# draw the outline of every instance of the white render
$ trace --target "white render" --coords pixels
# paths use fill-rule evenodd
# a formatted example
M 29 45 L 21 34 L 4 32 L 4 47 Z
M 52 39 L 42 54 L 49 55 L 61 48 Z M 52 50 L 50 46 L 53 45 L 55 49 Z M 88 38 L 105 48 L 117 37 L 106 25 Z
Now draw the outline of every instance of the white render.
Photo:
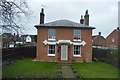
M 46 40 L 45 40 L 42 42 L 46 45 L 49 44 L 47 45 L 52 44 L 54 44 L 52 45 L 63 43 L 67 43 L 75 45 L 80 45 L 85 46 L 86 44 L 86 42 L 85 41 L 79 42 L 81 43 L 77 42 L 72 42 L 69 40 L 59 40 L 56 42 L 50 42 Z

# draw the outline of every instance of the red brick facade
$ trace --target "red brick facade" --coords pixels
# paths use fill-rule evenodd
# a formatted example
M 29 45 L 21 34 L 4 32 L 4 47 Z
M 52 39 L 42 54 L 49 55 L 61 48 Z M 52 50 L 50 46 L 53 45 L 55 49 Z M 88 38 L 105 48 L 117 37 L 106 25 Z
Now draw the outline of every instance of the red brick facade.
M 101 37 L 101 32 L 99 32 L 99 35 L 93 36 L 93 46 L 106 46 L 106 40 L 102 35 Z
M 46 45 L 42 42 L 45 40 L 48 40 L 49 42 L 48 37 L 48 29 L 49 29 L 51 28 L 45 27 L 39 27 L 38 30 L 37 45 L 37 49 L 36 60 L 45 61 L 57 61 L 55 62 L 61 61 L 61 50 L 59 46 L 59 45 L 63 45 L 61 44 L 56 44 L 55 55 L 56 56 L 48 56 L 48 45 Z M 73 45 L 68 44 L 64 44 L 64 45 L 68 45 L 69 46 L 68 49 L 68 60 L 66 61 L 84 62 L 82 61 L 91 62 L 92 60 L 92 29 L 80 29 L 81 30 L 82 38 L 81 36 L 82 41 L 81 39 L 82 42 L 84 40 L 86 43 L 86 45 L 81 47 L 81 57 L 74 57 L 73 54 L 74 50 L 73 52 Z M 58 27 L 60 28 L 52 28 L 52 29 L 56 29 L 56 41 L 61 40 L 71 40 L 71 42 L 77 42 L 72 40 L 74 40 L 73 36 L 74 34 L 74 29 L 77 29 L 75 28 L 66 28 L 62 27 L 64 28 L 60 27 L 62 28 Z M 54 41 L 49 41 L 52 42 Z M 79 42 L 81 41 L 76 41 Z
M 114 48 L 115 46 L 115 48 L 119 46 L 120 44 L 120 29 L 118 28 L 116 29 L 107 36 L 106 41 L 106 46 L 109 47 Z

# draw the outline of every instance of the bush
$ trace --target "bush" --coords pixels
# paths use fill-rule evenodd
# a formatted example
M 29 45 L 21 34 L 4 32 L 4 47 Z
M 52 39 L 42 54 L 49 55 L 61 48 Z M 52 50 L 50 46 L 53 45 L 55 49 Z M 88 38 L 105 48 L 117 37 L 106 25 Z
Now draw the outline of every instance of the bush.
M 95 62 L 99 62 L 100 61 L 96 58 L 95 57 L 93 61 Z
M 23 44 L 19 44 L 20 47 L 26 46 L 28 44 L 24 43 Z
M 98 61 L 101 62 L 105 62 L 107 60 L 104 58 L 98 58 Z
M 120 58 L 120 50 L 118 49 L 112 49 L 111 48 L 110 53 L 107 54 L 107 57 L 106 62 L 113 65 L 114 66 L 118 67 L 118 63 Z

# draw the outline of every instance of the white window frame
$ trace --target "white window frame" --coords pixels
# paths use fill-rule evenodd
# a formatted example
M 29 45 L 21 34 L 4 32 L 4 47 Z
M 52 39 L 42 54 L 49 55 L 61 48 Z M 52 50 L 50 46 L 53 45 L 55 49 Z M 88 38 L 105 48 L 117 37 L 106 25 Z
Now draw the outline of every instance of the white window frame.
M 115 41 L 115 39 L 113 37 L 112 40 L 113 44 Z
M 50 44 L 49 46 L 48 44 L 48 56 L 55 56 L 55 54 L 50 54 L 49 53 L 49 49 L 50 51 L 49 47 L 50 45 L 54 45 L 55 46 L 55 50 L 54 48 L 56 54 L 56 46 L 54 44 Z M 52 49 L 51 48 L 51 50 L 52 50 Z
M 80 31 L 80 34 L 77 33 L 78 36 L 79 34 L 80 39 L 74 39 L 75 42 L 76 41 L 81 41 L 81 30 L 80 29 L 74 29 L 74 34 L 73 38 L 75 38 L 75 34 L 76 36 L 75 32 L 78 30 Z
M 73 48 L 73 56 L 76 57 L 81 57 L 81 45 L 74 45 Z M 74 54 L 74 49 L 75 51 L 74 47 L 76 46 L 80 46 L 80 54 Z
M 48 40 L 55 41 L 56 39 L 56 29 L 48 29 Z M 54 36 L 55 35 L 54 37 L 53 35 L 51 39 L 50 37 L 49 30 L 55 30 Z

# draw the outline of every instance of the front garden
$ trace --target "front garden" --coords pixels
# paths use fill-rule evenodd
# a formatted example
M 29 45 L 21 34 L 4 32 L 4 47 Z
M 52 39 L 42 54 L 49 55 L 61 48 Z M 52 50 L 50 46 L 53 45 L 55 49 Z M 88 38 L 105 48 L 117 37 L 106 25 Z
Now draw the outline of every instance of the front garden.
M 45 62 L 35 61 L 31 61 L 33 60 L 29 58 L 25 58 L 27 59 L 19 60 L 11 64 L 6 65 L 3 69 L 3 78 L 56 78 L 57 67 L 57 63 L 51 62 Z
M 26 58 L 22 60 L 17 60 L 17 61 L 10 64 L 5 65 L 2 72 L 3 72 L 3 78 L 58 78 L 58 75 L 57 74 L 59 70 L 58 70 L 60 65 L 56 64 L 58 63 L 52 62 L 46 62 L 34 61 L 33 62 L 31 58 Z M 118 78 L 118 70 L 117 68 L 105 63 L 101 62 L 94 62 L 90 63 L 74 63 L 69 65 L 72 66 L 76 71 L 82 78 Z M 60 71 L 60 74 L 62 74 L 64 73 Z M 76 76 L 75 76 L 76 78 L 78 77 Z M 74 71 L 73 72 L 75 75 Z M 62 78 L 61 76 L 60 78 Z
M 105 63 L 99 62 L 94 62 L 90 63 L 73 63 L 73 66 L 80 75 L 82 78 L 118 78 L 118 69 L 117 68 Z

